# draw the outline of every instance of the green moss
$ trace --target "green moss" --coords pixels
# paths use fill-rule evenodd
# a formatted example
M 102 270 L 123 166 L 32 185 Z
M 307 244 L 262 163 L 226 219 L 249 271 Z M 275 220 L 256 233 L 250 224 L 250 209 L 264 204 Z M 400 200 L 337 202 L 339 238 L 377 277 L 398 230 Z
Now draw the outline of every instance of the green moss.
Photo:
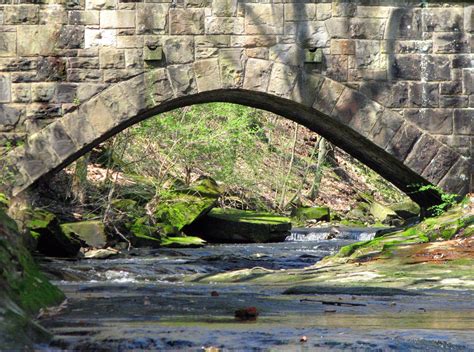
M 311 220 L 330 221 L 330 209 L 327 207 L 298 207 L 300 208 L 296 208 L 292 213 L 292 216 L 300 220 Z
M 285 217 L 269 213 L 252 211 L 244 211 L 236 209 L 228 209 L 216 208 L 209 211 L 209 216 L 221 219 L 228 220 L 236 222 L 243 222 L 257 224 L 286 224 L 291 222 L 290 218 Z
M 164 237 L 161 241 L 161 246 L 166 247 L 198 247 L 202 246 L 207 242 L 198 237 L 190 236 L 182 236 L 180 237 Z

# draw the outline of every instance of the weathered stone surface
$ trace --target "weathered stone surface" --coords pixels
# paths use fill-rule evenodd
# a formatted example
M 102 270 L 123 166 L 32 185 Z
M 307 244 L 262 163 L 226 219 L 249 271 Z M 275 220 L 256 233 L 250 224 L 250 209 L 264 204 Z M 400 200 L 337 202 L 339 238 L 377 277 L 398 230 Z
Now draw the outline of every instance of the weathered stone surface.
M 194 62 L 194 67 L 195 75 L 197 83 L 198 91 L 201 92 L 219 89 L 222 87 L 220 76 L 220 72 L 218 59 L 208 59 Z
M 360 93 L 347 89 L 345 89 L 340 96 L 332 113 L 332 116 L 336 118 L 343 123 L 348 125 L 364 136 L 368 136 L 375 124 L 384 111 L 382 106 L 368 99 Z
M 205 30 L 204 21 L 204 13 L 203 9 L 183 9 L 175 8 L 170 10 L 169 14 L 170 28 L 170 34 L 204 34 Z
M 284 15 L 284 8 L 282 4 L 252 4 L 248 3 L 244 4 L 245 10 L 245 30 L 247 34 L 283 34 L 284 27 L 283 23 Z
M 436 83 L 411 83 L 409 91 L 409 107 L 423 107 L 425 108 L 430 107 L 438 107 L 439 103 L 439 85 Z
M 454 133 L 457 135 L 472 135 L 474 131 L 474 109 L 455 109 L 454 112 Z
M 10 81 L 9 76 L 0 74 L 0 103 L 7 103 L 11 101 L 11 85 Z
M 282 64 L 276 62 L 273 66 L 269 84 L 267 92 L 274 95 L 284 97 L 289 97 L 294 87 L 296 79 L 298 72 L 295 67 Z
M 407 119 L 411 121 L 421 128 L 427 131 L 438 134 L 451 134 L 453 130 L 453 121 L 452 119 L 453 113 L 452 109 L 411 109 L 407 110 L 405 115 Z
M 463 28 L 463 16 L 464 18 L 463 8 L 459 6 L 455 7 L 445 8 L 431 8 L 427 9 L 422 12 L 423 16 L 423 30 L 429 32 L 450 32 L 461 31 Z
M 266 60 L 254 59 L 249 59 L 247 62 L 244 83 L 243 87 L 248 90 L 266 92 L 269 83 L 272 66 L 272 63 Z
M 369 97 L 386 107 L 393 108 L 399 108 L 407 106 L 409 93 L 409 87 L 408 83 L 404 82 L 392 83 L 388 83 L 381 81 L 369 81 L 361 83 L 360 91 Z
M 385 109 L 383 113 L 380 117 L 375 123 L 370 133 L 370 137 L 373 142 L 382 148 L 386 148 L 397 132 L 400 128 L 403 123 L 403 119 L 395 113 L 387 109 Z
M 313 108 L 325 114 L 330 116 L 340 96 L 345 88 L 344 85 L 338 83 L 329 79 L 325 79 L 316 95 L 315 102 L 314 100 Z
M 222 82 L 223 87 L 228 88 L 232 87 L 233 88 L 241 87 L 243 83 L 244 75 L 245 58 L 243 49 L 221 49 L 219 52 L 219 59 L 220 75 Z
M 163 42 L 163 50 L 165 57 L 167 63 L 172 64 L 188 63 L 194 61 L 194 36 L 180 36 L 178 37 L 172 37 L 166 38 Z
M 13 129 L 14 127 L 18 122 L 20 118 L 24 113 L 24 110 L 11 106 L 9 106 L 2 104 L 0 106 L 0 130 L 5 131 Z
M 415 143 L 421 135 L 421 131 L 414 126 L 408 123 L 404 122 L 397 132 L 388 144 L 385 150 L 402 162 L 405 159 Z
M 440 182 L 443 177 L 447 174 L 450 169 L 456 162 L 459 158 L 459 156 L 449 148 L 442 146 L 438 151 L 436 155 L 430 162 L 422 174 L 423 177 L 436 184 Z
M 159 32 L 164 30 L 167 22 L 167 15 L 169 7 L 169 4 L 144 3 L 137 3 L 137 12 L 136 16 L 137 24 L 137 33 L 139 34 Z
M 434 53 L 466 53 L 470 51 L 470 37 L 463 33 L 457 32 L 451 33 L 434 33 Z
M 418 173 L 421 174 L 438 152 L 438 150 L 444 146 L 434 138 L 424 133 L 416 143 L 404 163 Z
M 170 76 L 171 84 L 176 96 L 183 96 L 197 92 L 196 82 L 192 65 L 173 65 L 168 67 L 168 71 Z
M 57 39 L 61 28 L 57 25 L 51 25 L 46 25 L 18 26 L 17 33 L 18 40 L 17 43 L 17 53 L 21 56 L 34 56 L 36 55 L 47 56 L 54 53 Z M 32 42 L 31 38 L 36 38 Z
M 125 56 L 123 50 L 118 50 L 114 48 L 101 48 L 100 51 L 99 58 L 100 64 L 100 68 L 105 69 L 121 69 L 125 67 Z

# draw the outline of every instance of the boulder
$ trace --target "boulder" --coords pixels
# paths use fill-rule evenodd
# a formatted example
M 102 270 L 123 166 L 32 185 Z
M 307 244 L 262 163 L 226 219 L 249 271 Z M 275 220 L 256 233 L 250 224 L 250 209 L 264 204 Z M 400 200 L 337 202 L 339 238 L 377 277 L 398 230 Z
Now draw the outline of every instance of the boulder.
M 419 216 L 420 212 L 420 208 L 418 204 L 412 201 L 408 200 L 409 201 L 406 201 L 390 205 L 390 207 L 400 218 L 404 219 L 408 219 L 413 218 Z
M 330 221 L 330 209 L 327 207 L 302 207 L 297 208 L 292 211 L 291 215 L 299 220 L 305 221 L 309 220 L 324 221 Z
M 110 257 L 118 255 L 121 251 L 108 247 L 110 248 L 98 249 L 93 249 L 86 252 L 85 251 L 84 257 L 88 259 L 106 259 Z
M 80 242 L 72 236 L 63 232 L 55 215 L 44 210 L 37 210 L 32 211 L 31 218 L 26 225 L 30 232 L 37 242 L 37 250 L 44 255 L 56 257 L 75 257 L 77 254 L 81 246 Z
M 74 238 L 80 241 L 82 247 L 104 248 L 107 244 L 107 237 L 105 232 L 105 228 L 104 224 L 100 221 L 81 221 L 83 222 L 78 222 L 61 224 L 60 226 L 65 235 L 70 238 Z
M 282 241 L 290 234 L 291 226 L 290 219 L 276 215 L 262 212 L 245 211 L 234 209 L 212 209 L 208 214 L 184 229 L 187 234 L 195 235 L 201 237 L 207 241 L 217 243 L 254 243 L 277 242 Z
M 155 208 L 154 215 L 157 225 L 158 223 L 166 235 L 173 235 L 180 234 L 182 229 L 186 226 L 192 223 L 209 212 L 215 206 L 220 193 L 219 187 L 215 181 L 210 178 L 205 178 L 195 182 L 191 187 L 178 187 L 174 189 L 163 191 L 160 195 L 157 206 Z

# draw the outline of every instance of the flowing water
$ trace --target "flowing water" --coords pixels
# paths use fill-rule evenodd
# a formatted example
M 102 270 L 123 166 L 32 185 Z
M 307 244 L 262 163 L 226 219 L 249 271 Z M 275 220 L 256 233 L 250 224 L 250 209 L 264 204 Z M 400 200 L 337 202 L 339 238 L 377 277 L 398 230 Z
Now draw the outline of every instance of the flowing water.
M 45 315 L 39 322 L 55 335 L 49 346 L 41 345 L 37 349 L 52 351 L 64 349 L 110 351 L 143 350 L 175 350 L 198 351 L 211 346 L 226 350 L 242 350 L 311 351 L 315 350 L 432 351 L 459 351 L 474 350 L 474 294 L 469 292 L 437 291 L 423 291 L 416 295 L 393 291 L 376 291 L 361 294 L 353 290 L 337 292 L 324 291 L 317 295 L 284 295 L 285 286 L 244 283 L 222 284 L 204 284 L 185 280 L 196 274 L 206 275 L 243 268 L 260 267 L 276 270 L 305 267 L 338 250 L 341 246 L 373 236 L 374 230 L 360 229 L 338 229 L 337 239 L 326 240 L 334 235 L 335 229 L 316 230 L 298 229 L 282 244 L 215 245 L 192 249 L 173 249 L 137 250 L 117 259 L 71 261 L 43 258 L 41 263 L 68 297 L 66 306 L 55 315 Z M 256 320 L 237 320 L 234 316 L 235 309 L 256 306 L 260 313 Z M 306 336 L 307 342 L 300 342 L 301 336 Z M 341 306 L 333 302 L 349 303 Z

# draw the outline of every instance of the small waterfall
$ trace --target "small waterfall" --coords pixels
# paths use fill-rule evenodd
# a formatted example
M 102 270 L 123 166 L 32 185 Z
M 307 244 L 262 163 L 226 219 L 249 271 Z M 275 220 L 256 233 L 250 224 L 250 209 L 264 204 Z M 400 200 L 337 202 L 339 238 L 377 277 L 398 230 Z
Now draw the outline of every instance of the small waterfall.
M 292 229 L 291 233 L 286 239 L 286 241 L 318 241 L 336 239 L 346 239 L 351 240 L 364 241 L 373 239 L 377 231 L 382 229 L 380 228 L 362 228 L 342 227 L 336 226 L 338 227 L 316 228 L 296 228 Z

